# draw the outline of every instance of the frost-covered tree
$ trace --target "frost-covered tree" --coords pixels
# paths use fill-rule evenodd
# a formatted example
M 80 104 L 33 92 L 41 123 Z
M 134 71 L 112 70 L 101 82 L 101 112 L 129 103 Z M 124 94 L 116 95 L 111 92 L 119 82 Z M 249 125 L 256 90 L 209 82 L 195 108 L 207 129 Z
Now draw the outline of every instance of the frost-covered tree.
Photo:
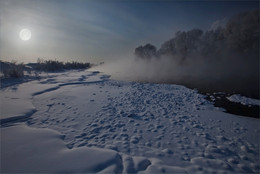
M 226 35 L 228 43 L 227 44 L 230 48 L 236 50 L 234 51 L 246 52 L 254 50 L 257 50 L 259 47 L 259 10 L 255 10 L 249 12 L 241 13 L 232 17 L 227 23 L 226 28 Z
M 152 57 L 156 57 L 157 53 L 157 51 L 156 47 L 150 44 L 146 44 L 145 46 L 140 46 L 135 49 L 135 55 L 140 58 L 147 59 L 151 59 Z
M 163 43 L 161 47 L 158 51 L 158 55 L 160 56 L 162 55 L 166 55 L 168 56 L 176 54 L 175 41 L 175 39 L 173 38 Z
M 193 29 L 189 31 L 180 31 L 176 32 L 175 36 L 162 44 L 158 51 L 156 51 L 156 47 L 150 44 L 144 46 L 140 46 L 135 49 L 135 55 L 140 58 L 146 59 L 150 59 L 152 57 L 169 57 L 178 61 L 184 62 L 188 59 L 192 59 L 195 57 L 197 58 L 210 60 L 211 59 L 230 59 L 230 57 L 236 56 L 240 58 L 245 57 L 251 57 L 258 58 L 259 54 L 259 10 L 255 10 L 235 15 L 228 20 L 221 20 L 222 24 L 215 27 L 208 31 L 203 32 L 202 30 L 198 29 Z M 222 23 L 226 21 L 226 24 Z

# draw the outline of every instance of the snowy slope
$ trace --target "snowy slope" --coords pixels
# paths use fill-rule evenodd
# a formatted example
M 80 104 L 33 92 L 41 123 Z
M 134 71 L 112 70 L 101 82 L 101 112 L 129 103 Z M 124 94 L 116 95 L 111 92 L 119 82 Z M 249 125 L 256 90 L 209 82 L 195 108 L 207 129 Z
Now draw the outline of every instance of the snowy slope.
M 1 130 L 2 134 L 1 141 L 2 149 L 5 153 L 1 154 L 2 172 L 88 172 L 119 173 L 179 173 L 236 172 L 259 172 L 259 143 L 260 123 L 258 119 L 242 117 L 224 113 L 223 109 L 215 107 L 196 91 L 177 85 L 147 84 L 109 80 L 109 76 L 97 72 L 77 71 L 57 74 L 50 78 L 24 83 L 18 86 L 1 89 Z M 17 103 L 15 108 L 13 102 Z M 9 161 L 16 159 L 13 163 Z M 60 159 L 65 159 L 61 163 Z

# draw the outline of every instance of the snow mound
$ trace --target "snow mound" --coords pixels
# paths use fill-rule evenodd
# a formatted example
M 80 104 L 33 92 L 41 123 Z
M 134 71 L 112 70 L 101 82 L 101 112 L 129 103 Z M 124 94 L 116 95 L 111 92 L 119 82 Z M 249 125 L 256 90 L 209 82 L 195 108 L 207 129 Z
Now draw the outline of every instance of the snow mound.
M 233 102 L 240 103 L 244 105 L 255 105 L 260 106 L 260 100 L 254 99 L 239 95 L 240 94 L 235 94 L 229 97 L 227 97 L 227 99 Z

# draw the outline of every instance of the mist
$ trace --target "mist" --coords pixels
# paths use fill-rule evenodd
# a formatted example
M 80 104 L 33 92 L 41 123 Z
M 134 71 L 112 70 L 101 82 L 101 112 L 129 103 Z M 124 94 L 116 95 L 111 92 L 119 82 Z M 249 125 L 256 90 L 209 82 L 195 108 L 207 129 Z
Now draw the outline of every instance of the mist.
M 106 63 L 95 68 L 97 70 L 111 74 L 113 79 L 122 80 L 143 82 L 160 83 L 181 84 L 193 88 L 197 88 L 204 92 L 219 92 L 238 93 L 255 98 L 259 98 L 259 9 L 234 15 L 230 19 L 217 21 L 213 23 L 209 31 L 203 31 L 199 29 L 193 29 L 189 31 L 180 31 L 176 32 L 175 36 L 164 42 L 159 49 L 149 43 L 136 48 L 133 55 L 129 55 L 114 62 Z

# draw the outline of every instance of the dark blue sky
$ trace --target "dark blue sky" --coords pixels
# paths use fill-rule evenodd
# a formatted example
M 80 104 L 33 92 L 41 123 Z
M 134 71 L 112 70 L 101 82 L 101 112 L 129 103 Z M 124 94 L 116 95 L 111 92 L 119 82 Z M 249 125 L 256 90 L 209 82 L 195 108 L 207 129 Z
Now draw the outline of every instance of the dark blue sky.
M 5 60 L 34 61 L 39 57 L 50 59 L 55 58 L 66 61 L 73 60 L 97 62 L 123 58 L 132 53 L 135 47 L 150 42 L 158 47 L 165 41 L 174 36 L 175 32 L 179 30 L 189 30 L 193 28 L 199 28 L 207 31 L 215 21 L 226 19 L 234 14 L 245 11 L 255 9 L 259 7 L 258 1 L 176 1 L 134 0 L 130 1 L 118 0 L 46 0 L 0 0 L 0 7 L 1 26 L 0 35 L 0 57 Z M 31 40 L 24 42 L 19 39 L 19 31 L 24 28 L 31 29 L 32 35 Z

